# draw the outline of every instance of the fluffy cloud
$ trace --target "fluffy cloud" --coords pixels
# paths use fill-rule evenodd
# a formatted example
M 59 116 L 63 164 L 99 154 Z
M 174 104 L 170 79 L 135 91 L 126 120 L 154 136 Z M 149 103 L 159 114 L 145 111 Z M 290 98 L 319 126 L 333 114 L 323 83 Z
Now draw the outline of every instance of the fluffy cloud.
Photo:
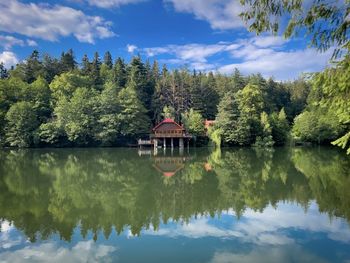
M 88 3 L 91 5 L 96 6 L 102 8 L 120 7 L 121 5 L 132 4 L 142 2 L 147 0 L 88 0 Z
M 209 71 L 218 71 L 225 74 L 233 73 L 234 68 L 237 68 L 246 74 L 255 73 L 259 72 L 266 77 L 274 76 L 277 80 L 284 80 L 297 78 L 301 73 L 308 72 L 313 72 L 321 70 L 327 65 L 332 53 L 332 49 L 322 54 L 313 49 L 304 49 L 294 50 L 286 48 L 288 41 L 281 37 L 265 36 L 259 36 L 246 39 L 239 39 L 233 42 L 221 42 L 214 44 L 202 44 L 170 45 L 159 47 L 143 48 L 142 51 L 148 56 L 158 56 L 162 55 L 168 58 L 161 58 L 161 62 L 179 65 L 187 65 L 198 70 Z M 234 63 L 226 63 L 232 61 Z
M 189 64 L 193 68 L 200 70 L 207 70 L 214 69 L 215 65 L 208 63 L 208 58 L 214 55 L 225 52 L 230 52 L 238 48 L 241 46 L 237 44 L 220 42 L 220 43 L 209 45 L 198 44 L 178 45 L 169 45 L 164 47 L 160 47 L 148 48 L 143 49 L 147 56 L 155 56 L 165 54 L 171 55 L 175 56 L 175 59 L 171 59 L 164 61 L 173 64 Z
M 0 262 L 22 262 L 23 260 L 33 262 L 103 262 L 112 262 L 110 254 L 116 251 L 115 247 L 104 245 L 98 245 L 91 240 L 89 241 L 83 241 L 79 242 L 74 246 L 72 248 L 60 247 L 55 243 L 53 242 L 44 243 L 39 245 L 28 245 L 20 249 L 13 251 L 7 251 L 0 253 Z
M 306 214 L 303 209 L 292 204 L 281 204 L 278 205 L 278 210 L 271 207 L 266 208 L 262 213 L 251 210 L 247 210 L 239 221 L 232 220 L 232 225 L 227 227 L 223 228 L 214 224 L 206 217 L 199 218 L 186 224 L 179 224 L 167 226 L 156 231 L 147 230 L 142 234 L 167 236 L 175 238 L 181 236 L 192 238 L 196 238 L 213 237 L 226 239 L 229 238 L 239 238 L 240 242 L 252 243 L 261 246 L 280 246 L 297 244 L 299 241 L 288 235 L 288 229 L 296 229 L 313 233 L 324 233 L 332 240 L 346 243 L 350 243 L 350 231 L 346 222 L 340 218 L 335 218 L 330 222 L 328 216 L 319 212 L 316 203 L 312 204 Z M 234 211 L 229 211 L 227 215 L 233 215 Z
M 57 41 L 60 37 L 64 37 L 72 35 L 81 42 L 94 43 L 95 39 L 99 38 L 101 39 L 111 37 L 115 35 L 110 29 L 111 23 L 98 16 L 88 16 L 81 11 L 72 8 L 59 5 L 53 5 L 29 3 L 27 4 L 14 0 L 10 1 L 4 1 L 0 3 L 0 11 L 1 15 L 0 24 L 0 31 L 11 33 L 16 33 L 31 37 L 41 38 L 42 39 L 52 41 Z
M 233 53 L 233 57 L 243 59 L 240 62 L 229 64 L 219 67 L 218 70 L 223 73 L 232 73 L 235 68 L 237 68 L 247 74 L 260 72 L 264 77 L 274 76 L 276 79 L 281 80 L 295 79 L 302 73 L 319 71 L 326 67 L 332 54 L 332 49 L 324 53 L 320 53 L 314 49 L 308 49 L 284 51 L 280 51 L 272 49 L 262 49 L 252 46 L 245 46 Z
M 258 262 L 262 263 L 281 262 L 313 262 L 324 263 L 329 262 L 316 255 L 302 249 L 300 246 L 288 246 L 286 247 L 270 247 L 258 248 L 247 253 L 239 253 L 235 254 L 230 252 L 223 251 L 219 251 L 215 253 L 210 263 L 229 263 L 234 262 L 245 263 Z
M 18 59 L 15 53 L 14 53 L 10 51 L 5 51 L 1 53 L 0 54 L 0 62 L 2 62 L 5 66 L 6 68 L 10 68 L 12 66 L 17 64 L 18 63 Z
M 175 0 L 163 0 L 167 3 L 171 3 L 176 11 L 181 12 L 194 14 L 197 19 L 204 20 L 210 23 L 211 27 L 214 29 L 224 30 L 238 28 L 243 26 L 242 20 L 238 15 L 244 10 L 239 1 L 235 0 Z
M 134 53 L 135 50 L 137 50 L 137 46 L 136 45 L 132 45 L 128 44 L 127 47 L 127 51 L 130 53 Z
M 25 41 L 21 39 L 16 38 L 12 36 L 4 35 L 0 35 L 0 46 L 2 46 L 5 50 L 9 50 L 10 49 L 14 46 L 36 46 L 37 44 L 34 40 L 28 39 Z

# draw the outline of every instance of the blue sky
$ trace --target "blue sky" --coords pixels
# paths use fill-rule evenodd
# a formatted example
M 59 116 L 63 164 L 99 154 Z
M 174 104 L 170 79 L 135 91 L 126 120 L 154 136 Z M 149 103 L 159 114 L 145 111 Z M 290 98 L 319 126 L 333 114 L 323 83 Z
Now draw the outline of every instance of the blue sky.
M 114 59 L 119 55 L 129 61 L 133 55 L 140 54 L 143 58 L 156 59 L 172 68 L 185 66 L 191 69 L 206 71 L 218 71 L 224 73 L 231 73 L 235 67 L 246 74 L 260 72 L 266 77 L 272 76 L 278 80 L 296 79 L 302 72 L 311 72 L 321 70 L 326 66 L 332 51 L 321 53 L 307 47 L 307 43 L 303 36 L 289 40 L 268 35 L 257 36 L 246 30 L 238 15 L 242 10 L 238 0 L 78 0 L 48 1 L 24 0 L 9 0 L 0 2 L 0 60 L 8 67 L 24 59 L 36 48 L 41 54 L 48 53 L 57 57 L 64 51 L 73 48 L 78 63 L 85 52 L 91 58 L 96 50 L 102 58 L 105 51 L 110 50 Z

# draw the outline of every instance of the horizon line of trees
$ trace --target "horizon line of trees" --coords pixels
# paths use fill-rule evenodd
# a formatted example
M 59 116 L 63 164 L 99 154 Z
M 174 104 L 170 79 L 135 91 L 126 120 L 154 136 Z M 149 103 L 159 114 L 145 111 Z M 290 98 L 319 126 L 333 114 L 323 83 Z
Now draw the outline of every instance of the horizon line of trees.
M 216 119 L 216 124 L 209 132 L 209 136 L 216 144 L 269 147 L 273 145 L 284 145 L 289 138 L 291 133 L 296 140 L 320 143 L 328 143 L 340 136 L 346 128 L 338 119 L 337 113 L 328 109 L 321 111 L 313 106 L 322 95 L 319 88 L 321 80 L 300 78 L 294 81 L 280 82 L 263 78 L 260 73 L 243 76 L 237 68 L 231 75 L 209 72 L 191 71 L 185 68 L 170 70 L 164 65 L 160 68 L 156 60 L 151 64 L 149 60 L 143 62 L 140 56 L 135 56 L 128 64 L 119 56 L 115 61 L 107 50 L 102 60 L 96 51 L 91 61 L 86 54 L 79 65 L 76 61 L 71 48 L 58 59 L 46 54 L 42 57 L 36 50 L 24 61 L 8 71 L 0 64 L 0 145 L 13 147 L 74 146 L 110 146 L 132 144 L 136 138 L 144 136 L 149 133 L 151 127 L 165 117 L 170 117 L 181 123 L 196 137 L 205 137 L 204 119 Z

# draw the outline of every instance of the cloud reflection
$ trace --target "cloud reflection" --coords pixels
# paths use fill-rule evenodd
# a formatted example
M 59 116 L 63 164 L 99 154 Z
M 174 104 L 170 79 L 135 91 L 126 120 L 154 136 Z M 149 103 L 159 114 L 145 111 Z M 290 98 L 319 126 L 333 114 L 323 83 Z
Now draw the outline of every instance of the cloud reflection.
M 13 251 L 7 251 L 0 254 L 0 262 L 11 262 L 13 263 L 26 261 L 27 262 L 63 262 L 67 263 L 74 262 L 115 262 L 115 258 L 111 259 L 110 254 L 116 251 L 115 247 L 106 245 L 102 245 L 96 244 L 92 240 L 88 241 L 81 241 L 71 248 L 60 246 L 57 243 L 53 242 L 44 243 L 39 245 L 29 245 L 17 250 Z
M 262 213 L 248 209 L 240 220 L 235 219 L 233 211 L 229 211 L 221 216 L 233 216 L 229 219 L 230 226 L 223 227 L 217 224 L 219 220 L 211 219 L 207 217 L 202 217 L 198 219 L 194 219 L 188 224 L 179 224 L 161 227 L 158 231 L 146 230 L 143 234 L 172 237 L 203 238 L 203 237 L 232 238 L 239 238 L 241 242 L 247 242 L 260 245 L 284 245 L 296 243 L 297 241 L 290 232 L 294 230 L 304 231 L 312 233 L 325 233 L 330 240 L 350 243 L 350 231 L 348 225 L 343 219 L 337 218 L 330 220 L 328 216 L 319 212 L 315 203 L 311 204 L 309 210 L 306 212 L 300 207 L 294 204 L 286 204 L 280 203 L 277 210 L 269 205 Z

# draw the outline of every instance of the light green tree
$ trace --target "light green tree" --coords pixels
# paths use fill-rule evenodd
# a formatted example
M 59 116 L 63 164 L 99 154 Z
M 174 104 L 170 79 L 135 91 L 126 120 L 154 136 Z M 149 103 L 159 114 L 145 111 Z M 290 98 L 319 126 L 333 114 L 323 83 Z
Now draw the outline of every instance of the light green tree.
M 35 131 L 38 127 L 38 122 L 35 110 L 33 110 L 33 104 L 28 102 L 17 102 L 11 106 L 9 110 L 6 115 L 7 124 L 5 129 L 6 133 L 6 141 L 8 145 L 18 147 L 28 147 L 33 145 L 35 136 Z

